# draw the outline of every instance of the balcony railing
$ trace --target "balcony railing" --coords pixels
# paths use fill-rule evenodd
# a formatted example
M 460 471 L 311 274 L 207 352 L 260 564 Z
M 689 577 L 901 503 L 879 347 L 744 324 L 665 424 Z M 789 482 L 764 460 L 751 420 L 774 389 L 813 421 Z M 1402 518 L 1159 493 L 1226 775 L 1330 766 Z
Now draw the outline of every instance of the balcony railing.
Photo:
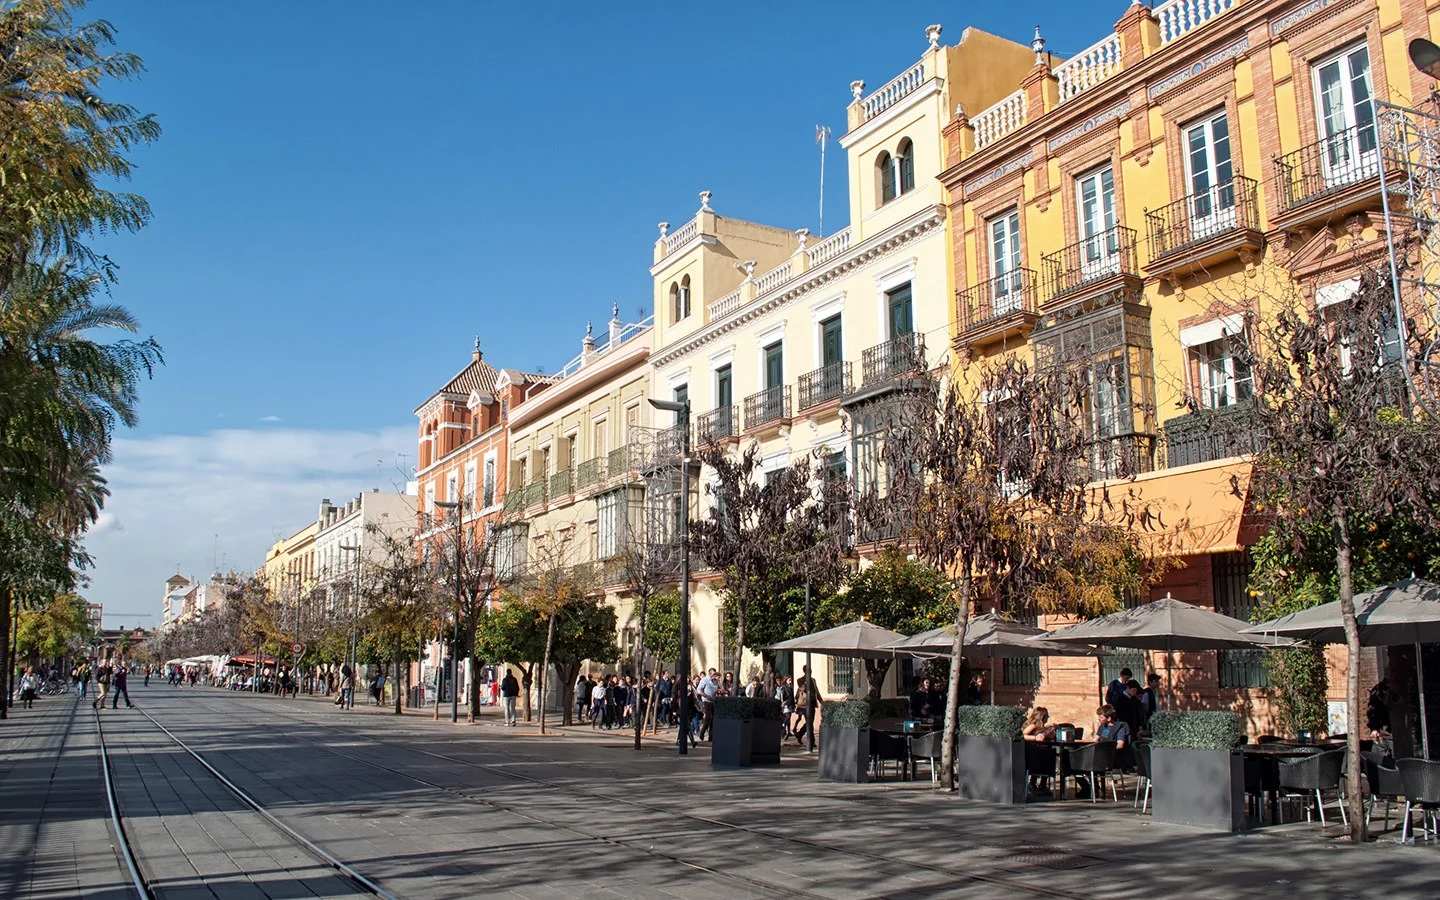
M 862 351 L 862 386 L 869 386 L 926 370 L 925 353 L 923 335 L 914 332 L 901 335 L 891 340 Z
M 848 250 L 851 242 L 851 233 L 847 227 L 825 239 L 807 250 L 810 266 L 813 267 L 828 261 L 842 254 Z
M 605 478 L 605 467 L 606 459 L 602 457 L 597 457 L 580 463 L 576 468 L 575 484 L 578 490 L 586 489 L 597 484 Z
M 1356 185 L 1379 174 L 1380 154 L 1374 122 L 1369 121 L 1341 131 L 1276 159 L 1276 174 L 1283 206 L 1288 210 Z
M 716 440 L 736 436 L 739 430 L 739 418 L 737 406 L 723 406 L 696 417 L 696 432 L 699 440 Z
M 1259 229 L 1257 190 L 1255 180 L 1237 175 L 1233 180 L 1187 196 L 1157 209 L 1146 212 L 1151 259 L 1183 249 L 1218 236 L 1239 231 Z
M 606 462 L 606 474 L 608 478 L 615 478 L 627 475 L 631 470 L 629 447 L 619 447 L 609 452 Z
M 515 513 L 521 511 L 524 506 L 524 494 L 523 490 L 517 490 L 515 491 L 508 491 L 505 495 L 503 509 L 504 513 L 509 514 Z
M 572 493 L 574 485 L 574 475 L 573 470 L 567 468 L 556 472 L 549 479 L 549 497 L 562 497 Z
M 802 411 L 839 398 L 851 390 L 851 363 L 843 360 L 835 362 L 803 375 L 798 379 L 798 408 Z
M 548 482 L 544 476 L 539 476 L 524 488 L 524 504 L 527 508 L 540 505 L 546 502 Z
M 788 385 L 777 385 L 749 396 L 744 400 L 745 428 L 752 429 L 770 422 L 791 418 L 791 397 Z
M 927 79 L 923 60 L 861 100 L 864 121 L 870 120 L 922 86 Z
M 1161 44 L 1165 45 L 1213 18 L 1229 10 L 1237 0 L 1168 0 L 1153 7 L 1153 14 L 1159 23 Z
M 1162 426 L 1165 444 L 1165 461 L 1167 468 L 1210 462 L 1253 453 L 1257 448 L 1253 427 L 1253 414 L 1251 406 L 1247 401 L 1218 409 L 1191 413 L 1167 420 Z
M 989 108 L 976 115 L 972 122 L 976 151 L 997 141 L 1026 123 L 1027 115 L 1027 91 L 1021 89 L 1001 100 Z
M 958 300 L 958 311 L 963 330 L 978 329 L 988 324 L 1018 313 L 1036 314 L 1038 305 L 1036 295 L 1036 274 L 1032 269 L 1018 268 L 985 280 L 960 293 Z
M 1081 51 L 1055 68 L 1053 73 L 1057 80 L 1059 102 L 1064 103 L 1108 78 L 1120 69 L 1121 61 L 1120 35 L 1111 33 L 1092 46 Z
M 1138 276 L 1136 261 L 1136 234 L 1134 230 L 1123 226 L 1115 226 L 1042 257 L 1046 296 L 1052 302 L 1119 275 Z

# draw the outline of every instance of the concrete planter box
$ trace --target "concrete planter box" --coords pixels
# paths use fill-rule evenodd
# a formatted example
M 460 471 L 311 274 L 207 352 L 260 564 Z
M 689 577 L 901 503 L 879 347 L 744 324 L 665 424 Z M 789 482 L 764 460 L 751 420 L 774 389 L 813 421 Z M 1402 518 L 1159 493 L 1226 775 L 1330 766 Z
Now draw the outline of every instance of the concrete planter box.
M 741 767 L 751 765 L 752 731 L 752 719 L 715 719 L 714 724 L 714 732 L 712 742 L 712 766 L 723 767 Z
M 1152 752 L 1154 817 L 1156 821 L 1226 832 L 1245 830 L 1244 765 L 1239 751 L 1176 749 L 1153 747 Z
M 854 728 L 831 726 L 822 724 L 820 730 L 820 750 L 818 771 L 820 780 L 848 783 L 868 783 L 870 731 L 868 727 Z
M 1023 804 L 1026 798 L 1025 767 L 1025 749 L 1022 741 L 963 735 L 956 735 L 957 789 L 960 796 L 967 799 L 1007 804 Z
M 750 763 L 754 765 L 778 765 L 780 761 L 783 732 L 783 722 L 777 720 L 755 718 L 751 722 Z

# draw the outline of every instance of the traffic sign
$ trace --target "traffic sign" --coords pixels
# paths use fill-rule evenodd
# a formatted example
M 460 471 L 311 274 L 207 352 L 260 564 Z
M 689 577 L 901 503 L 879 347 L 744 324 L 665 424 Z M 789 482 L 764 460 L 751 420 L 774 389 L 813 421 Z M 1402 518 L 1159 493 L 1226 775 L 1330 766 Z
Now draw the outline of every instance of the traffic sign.
M 296 642 L 291 645 L 292 653 L 297 657 L 302 655 L 305 649 L 303 643 Z

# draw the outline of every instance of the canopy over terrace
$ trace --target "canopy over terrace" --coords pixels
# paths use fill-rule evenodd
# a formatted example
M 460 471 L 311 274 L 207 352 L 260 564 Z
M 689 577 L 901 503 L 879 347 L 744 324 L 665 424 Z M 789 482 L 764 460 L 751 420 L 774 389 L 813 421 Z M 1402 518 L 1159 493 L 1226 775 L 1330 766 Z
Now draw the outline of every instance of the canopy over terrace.
M 1377 589 L 1356 595 L 1354 601 L 1360 644 L 1366 646 L 1415 645 L 1420 707 L 1422 750 L 1428 759 L 1429 753 L 1428 728 L 1424 687 L 1424 672 L 1420 644 L 1440 641 L 1440 585 L 1412 577 Z M 1299 640 L 1327 643 L 1344 643 L 1346 639 L 1340 603 L 1336 601 L 1245 628 L 1246 633 L 1282 636 Z
M 255 654 L 240 654 L 230 658 L 227 665 L 237 667 L 253 667 L 255 663 Z M 265 654 L 260 655 L 260 666 L 276 666 L 279 661 L 275 657 Z
M 905 638 L 903 634 L 886 629 L 864 620 L 854 622 L 780 642 L 765 648 L 772 651 L 808 652 L 843 657 L 880 659 L 894 657 L 895 651 L 887 646 Z
M 1095 655 L 1096 651 L 1089 647 L 1043 640 L 1050 633 L 1044 629 L 1007 620 L 993 611 L 973 618 L 967 626 L 963 651 L 967 657 L 989 659 L 991 663 L 990 693 L 993 706 L 995 685 L 994 659 L 1006 657 L 1073 656 Z M 924 632 L 889 645 L 890 649 L 917 656 L 933 656 L 951 653 L 956 627 L 952 624 Z
M 1164 651 L 1167 656 L 1167 691 L 1174 702 L 1169 655 L 1175 651 L 1272 648 L 1279 646 L 1289 646 L 1291 642 L 1246 632 L 1249 623 L 1167 596 L 1133 608 L 1118 611 L 1048 633 L 1031 641 L 1057 642 Z

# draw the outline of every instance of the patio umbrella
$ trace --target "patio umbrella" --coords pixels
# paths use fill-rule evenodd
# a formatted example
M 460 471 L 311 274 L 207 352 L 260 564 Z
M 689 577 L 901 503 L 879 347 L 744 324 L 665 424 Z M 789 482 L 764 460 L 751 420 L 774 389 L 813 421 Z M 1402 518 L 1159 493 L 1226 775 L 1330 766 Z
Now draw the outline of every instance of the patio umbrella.
M 860 658 L 891 658 L 896 653 L 886 645 L 905 638 L 905 635 L 881 627 L 864 620 L 854 622 L 773 644 L 765 649 L 773 651 L 788 651 L 818 653 L 833 656 Z
M 1383 587 L 1356 595 L 1354 601 L 1361 646 L 1383 646 L 1413 644 L 1415 648 L 1423 754 L 1429 756 L 1423 665 L 1420 643 L 1440 641 L 1440 585 L 1412 577 Z M 1246 628 L 1249 633 L 1281 635 L 1295 639 L 1327 643 L 1345 643 L 1341 604 L 1337 601 L 1294 613 Z
M 1168 593 L 1165 597 L 1133 608 L 1122 610 L 1048 633 L 1042 639 L 1048 642 L 1077 643 L 1149 650 L 1163 650 L 1166 654 L 1167 693 L 1174 704 L 1171 655 L 1176 650 L 1258 649 L 1266 647 L 1287 646 L 1291 643 L 1246 632 L 1250 623 L 1172 598 Z
M 967 657 L 989 659 L 991 663 L 990 693 L 992 706 L 994 702 L 994 662 L 996 658 L 1011 657 L 1067 656 L 1090 655 L 1096 652 L 1092 648 L 1043 640 L 1050 633 L 1044 629 L 1007 620 L 993 611 L 970 619 L 963 648 Z M 956 626 L 952 624 L 924 632 L 889 645 L 890 649 L 914 655 L 948 654 L 952 648 Z

